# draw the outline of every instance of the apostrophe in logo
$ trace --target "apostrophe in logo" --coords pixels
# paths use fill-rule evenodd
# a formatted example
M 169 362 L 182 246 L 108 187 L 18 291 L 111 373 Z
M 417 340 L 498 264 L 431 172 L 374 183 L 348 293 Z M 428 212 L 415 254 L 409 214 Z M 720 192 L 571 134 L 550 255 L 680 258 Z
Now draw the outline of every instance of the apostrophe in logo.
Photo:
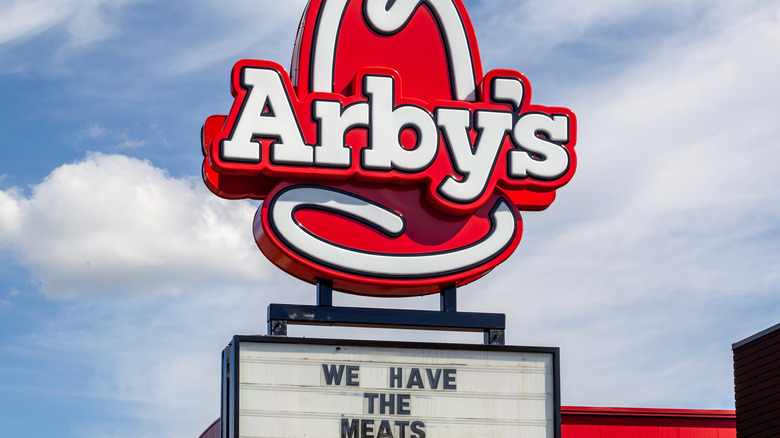
M 483 76 L 477 43 L 469 17 L 460 0 L 312 0 L 304 13 L 298 33 L 290 76 L 280 65 L 269 61 L 243 60 L 234 65 L 231 84 L 235 102 L 228 116 L 209 116 L 203 128 L 204 180 L 213 193 L 228 199 L 249 198 L 265 200 L 255 217 L 254 232 L 258 246 L 274 264 L 304 281 L 331 280 L 335 289 L 363 295 L 404 296 L 438 292 L 441 287 L 465 284 L 480 277 L 510 256 L 520 241 L 523 224 L 518 210 L 542 210 L 553 202 L 556 190 L 570 180 L 575 170 L 576 117 L 569 109 L 531 105 L 531 85 L 519 71 L 495 70 Z

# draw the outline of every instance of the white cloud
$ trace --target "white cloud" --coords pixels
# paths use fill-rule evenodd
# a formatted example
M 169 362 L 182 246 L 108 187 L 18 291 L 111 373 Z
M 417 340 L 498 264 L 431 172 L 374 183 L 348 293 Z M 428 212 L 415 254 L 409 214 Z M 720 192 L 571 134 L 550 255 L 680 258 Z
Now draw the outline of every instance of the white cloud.
M 138 137 L 145 135 L 149 138 L 154 138 L 154 145 L 158 147 L 165 147 L 169 146 L 168 141 L 162 136 L 164 135 L 156 125 L 152 124 L 144 134 L 140 133 L 138 127 L 131 129 L 122 129 L 116 130 L 107 128 L 96 122 L 88 125 L 77 134 L 77 138 L 81 141 L 90 141 L 90 144 L 98 145 L 106 151 L 119 152 L 123 152 L 128 150 L 137 149 L 150 145 L 150 140 Z
M 120 149 L 133 149 L 142 147 L 147 145 L 147 142 L 144 140 L 137 140 L 127 139 L 116 145 L 115 148 Z
M 199 283 L 218 284 L 236 278 L 240 281 L 263 281 L 269 274 L 269 265 L 256 248 L 251 238 L 251 221 L 255 207 L 249 202 L 228 202 L 213 196 L 198 180 L 174 178 L 147 162 L 119 155 L 92 154 L 82 161 L 57 168 L 41 183 L 33 187 L 29 198 L 18 189 L 0 190 L 0 238 L 40 280 L 42 292 L 53 298 L 68 298 L 115 293 L 152 293 L 161 291 L 177 293 Z
M 93 123 L 82 129 L 79 135 L 80 138 L 94 139 L 98 139 L 103 137 L 109 133 L 109 130 L 102 126 L 98 123 Z
M 0 11 L 0 16 L 5 24 L 0 32 L 0 43 L 4 43 L 18 38 L 22 38 L 39 33 L 56 24 L 63 20 L 69 14 L 64 4 L 57 2 L 47 2 L 52 4 L 45 7 L 41 7 L 44 2 L 30 2 L 14 1 L 5 5 Z
M 105 38 L 112 34 L 114 28 L 108 21 L 107 15 L 127 4 L 128 0 L 109 1 L 105 0 L 12 0 L 0 8 L 0 22 L 4 23 L 0 31 L 0 45 L 36 36 L 56 26 L 64 25 L 70 36 L 70 45 L 79 46 L 91 43 Z
M 227 3 L 215 0 L 175 1 L 147 6 L 148 0 L 11 0 L 0 7 L 0 47 L 28 44 L 29 50 L 20 50 L 15 63 L 7 60 L 0 66 L 6 73 L 21 74 L 71 74 L 75 70 L 96 80 L 104 80 L 107 69 L 115 69 L 110 80 L 112 88 L 119 82 L 129 83 L 140 80 L 148 86 L 149 77 L 157 77 L 158 83 L 166 79 L 159 74 L 179 77 L 223 62 L 229 65 L 241 58 L 271 59 L 285 64 L 289 62 L 299 20 L 305 5 L 305 0 L 271 1 L 238 0 Z M 104 52 L 107 65 L 94 64 L 90 72 L 81 71 L 85 61 L 80 55 Z M 41 46 L 30 44 L 32 39 L 50 31 L 67 35 Z M 161 26 L 157 20 L 164 14 L 175 14 L 177 18 L 168 20 Z M 29 56 L 31 52 L 47 53 L 44 60 Z M 80 49 L 89 48 L 90 53 Z
M 210 38 L 200 39 L 172 48 L 171 52 L 165 57 L 160 69 L 170 74 L 179 75 L 193 72 L 218 63 L 223 63 L 229 66 L 242 57 L 257 59 L 269 59 L 286 64 L 290 60 L 297 27 L 305 4 L 303 0 L 276 2 L 260 2 L 249 0 L 231 2 L 229 6 L 220 1 L 206 0 L 199 7 L 204 11 L 208 11 L 209 17 L 207 24 Z

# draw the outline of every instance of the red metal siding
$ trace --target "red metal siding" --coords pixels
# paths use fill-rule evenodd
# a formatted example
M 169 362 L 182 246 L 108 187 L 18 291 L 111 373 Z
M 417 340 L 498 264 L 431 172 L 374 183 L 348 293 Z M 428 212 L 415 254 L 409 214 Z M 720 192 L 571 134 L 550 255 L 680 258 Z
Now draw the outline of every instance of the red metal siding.
M 656 409 L 604 408 L 562 407 L 562 438 L 736 438 L 736 419 L 734 411 L 673 410 Z

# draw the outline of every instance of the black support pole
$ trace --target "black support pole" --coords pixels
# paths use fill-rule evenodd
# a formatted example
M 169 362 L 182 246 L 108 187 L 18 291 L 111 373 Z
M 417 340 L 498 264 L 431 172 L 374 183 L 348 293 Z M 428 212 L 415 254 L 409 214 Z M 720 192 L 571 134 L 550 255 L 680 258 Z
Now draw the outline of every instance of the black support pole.
M 317 282 L 317 306 L 331 307 L 333 302 L 332 299 L 333 294 L 332 287 L 332 282 L 328 280 L 318 279 Z
M 457 312 L 457 290 L 455 285 L 451 285 L 441 289 L 440 296 L 440 307 L 442 312 Z

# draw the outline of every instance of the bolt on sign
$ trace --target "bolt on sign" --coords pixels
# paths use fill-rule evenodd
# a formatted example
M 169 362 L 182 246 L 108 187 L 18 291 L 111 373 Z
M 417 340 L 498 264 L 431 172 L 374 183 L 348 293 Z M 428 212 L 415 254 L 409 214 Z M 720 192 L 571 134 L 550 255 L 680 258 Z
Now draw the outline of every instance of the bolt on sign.
M 297 339 L 281 337 L 237 336 L 223 354 L 222 437 L 327 438 L 467 438 L 481 437 L 502 438 L 559 438 L 560 410 L 558 349 L 478 345 L 462 345 Z
M 260 249 L 276 266 L 305 281 L 328 280 L 337 291 L 376 296 L 408 296 L 435 293 L 444 287 L 461 286 L 481 277 L 511 255 L 523 234 L 520 210 L 543 210 L 554 201 L 556 190 L 572 179 L 576 166 L 576 117 L 569 109 L 531 104 L 531 86 L 526 76 L 514 70 L 494 70 L 484 74 L 474 31 L 462 0 L 311 0 L 302 16 L 289 73 L 274 61 L 240 60 L 232 70 L 231 88 L 235 101 L 228 115 L 209 116 L 202 132 L 204 182 L 217 196 L 230 199 L 250 198 L 264 201 L 254 220 L 254 236 Z

